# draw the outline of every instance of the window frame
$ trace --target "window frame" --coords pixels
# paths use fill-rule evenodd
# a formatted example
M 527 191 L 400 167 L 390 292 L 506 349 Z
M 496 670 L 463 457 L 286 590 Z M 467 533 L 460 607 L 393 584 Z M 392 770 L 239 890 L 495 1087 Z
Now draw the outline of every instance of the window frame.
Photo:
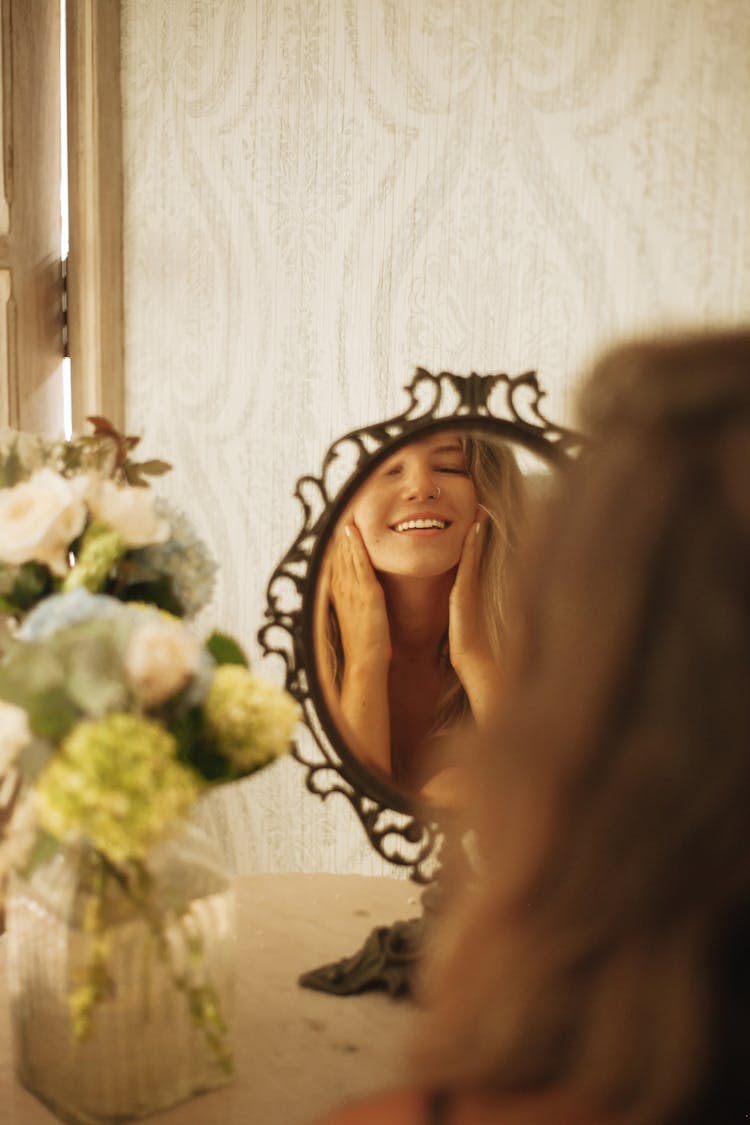
M 123 215 L 122 110 L 120 84 L 120 0 L 66 0 L 68 148 L 68 183 L 70 246 L 67 267 L 68 351 L 71 362 L 72 431 L 85 433 L 87 416 L 104 415 L 119 429 L 124 425 Z

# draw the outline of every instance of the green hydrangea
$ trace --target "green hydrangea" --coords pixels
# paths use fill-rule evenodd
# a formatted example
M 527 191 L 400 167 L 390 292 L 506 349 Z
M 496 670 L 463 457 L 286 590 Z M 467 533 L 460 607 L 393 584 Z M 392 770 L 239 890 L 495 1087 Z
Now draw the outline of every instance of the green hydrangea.
M 105 524 L 95 520 L 85 531 L 75 565 L 67 574 L 63 583 L 63 591 L 70 591 L 77 587 L 84 587 L 95 594 L 103 588 L 112 569 L 125 553 L 125 544 L 120 534 Z
M 171 734 L 153 721 L 122 713 L 113 713 L 100 720 L 79 723 L 62 743 L 59 752 L 38 779 L 35 798 L 39 825 L 59 840 L 71 835 L 84 837 L 109 860 L 116 864 L 144 857 L 150 847 L 174 821 L 184 815 L 199 794 L 199 783 L 194 774 L 176 760 L 176 743 Z
M 218 666 L 211 683 L 204 706 L 205 717 L 221 751 L 239 773 L 246 774 L 261 768 L 288 749 L 294 727 L 299 717 L 299 707 L 287 693 L 272 684 L 257 678 L 244 666 L 232 664 Z

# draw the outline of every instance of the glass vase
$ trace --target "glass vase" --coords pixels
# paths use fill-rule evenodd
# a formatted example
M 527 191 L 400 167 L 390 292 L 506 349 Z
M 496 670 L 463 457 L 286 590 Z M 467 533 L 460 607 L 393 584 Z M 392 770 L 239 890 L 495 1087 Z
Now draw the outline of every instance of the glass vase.
M 107 869 L 89 848 L 64 848 L 37 866 L 29 877 L 12 876 L 7 902 L 8 971 L 16 1071 L 19 1081 L 64 1121 L 85 1125 L 121 1122 L 142 1117 L 225 1083 L 230 1077 L 235 915 L 234 889 L 211 842 L 198 829 L 192 828 L 152 849 L 138 879 L 122 878 L 122 871 Z

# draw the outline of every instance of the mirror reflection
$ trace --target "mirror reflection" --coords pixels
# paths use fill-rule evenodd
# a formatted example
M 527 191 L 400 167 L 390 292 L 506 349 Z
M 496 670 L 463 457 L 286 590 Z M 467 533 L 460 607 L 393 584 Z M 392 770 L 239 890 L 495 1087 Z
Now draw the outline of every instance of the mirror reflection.
M 463 723 L 483 724 L 502 700 L 503 658 L 508 617 L 510 576 L 532 487 L 529 482 L 550 474 L 549 464 L 491 433 L 442 428 L 405 443 L 372 470 L 337 521 L 325 555 L 315 599 L 315 658 L 326 704 L 347 746 L 364 766 L 406 794 L 444 806 L 461 800 L 461 765 L 456 759 L 456 729 Z

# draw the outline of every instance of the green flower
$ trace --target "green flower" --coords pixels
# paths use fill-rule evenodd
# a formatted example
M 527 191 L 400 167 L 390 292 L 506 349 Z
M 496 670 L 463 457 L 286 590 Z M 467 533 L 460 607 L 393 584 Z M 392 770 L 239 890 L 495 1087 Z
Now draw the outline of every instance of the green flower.
M 82 586 L 95 593 L 104 587 L 111 570 L 125 553 L 125 544 L 119 533 L 103 523 L 95 520 L 85 531 L 75 565 L 68 573 L 63 582 L 62 589 L 66 592 Z
M 261 768 L 289 748 L 292 733 L 300 714 L 299 707 L 286 692 L 267 682 L 256 678 L 246 667 L 232 664 L 218 666 L 211 683 L 204 706 L 205 718 L 221 752 L 227 756 L 235 769 L 242 774 L 250 773 Z
M 193 773 L 176 761 L 175 739 L 156 722 L 126 714 L 114 713 L 100 720 L 78 723 L 61 745 L 60 751 L 38 779 L 35 797 L 39 824 L 58 840 L 70 835 L 86 837 L 97 850 L 115 864 L 145 856 L 149 848 L 190 806 L 199 795 L 199 784 Z

